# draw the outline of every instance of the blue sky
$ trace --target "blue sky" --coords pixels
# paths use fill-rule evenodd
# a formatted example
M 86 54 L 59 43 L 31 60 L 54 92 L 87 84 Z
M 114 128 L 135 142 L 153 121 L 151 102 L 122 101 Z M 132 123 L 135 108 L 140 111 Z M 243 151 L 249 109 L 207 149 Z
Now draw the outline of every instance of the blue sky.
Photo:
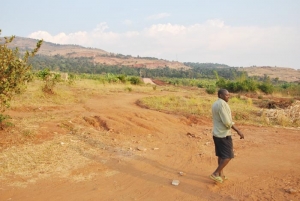
M 51 0 L 47 1 L 27 0 L 1 1 L 1 8 L 0 27 L 3 36 L 13 35 L 34 38 L 42 38 L 46 41 L 62 44 L 76 44 L 88 47 L 100 48 L 109 52 L 135 56 L 150 56 L 170 60 L 197 62 L 206 62 L 221 63 L 233 66 L 260 66 L 264 65 L 296 68 L 300 70 L 300 1 L 296 0 L 189 0 L 182 1 L 160 0 L 129 0 L 125 1 L 115 0 L 106 1 L 98 0 Z

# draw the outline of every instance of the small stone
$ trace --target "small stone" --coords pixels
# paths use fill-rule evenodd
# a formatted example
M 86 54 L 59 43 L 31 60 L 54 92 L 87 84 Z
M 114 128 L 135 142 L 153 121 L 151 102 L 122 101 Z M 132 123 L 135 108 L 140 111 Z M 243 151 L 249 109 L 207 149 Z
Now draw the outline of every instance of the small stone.
M 293 189 L 288 189 L 285 191 L 291 194 L 293 194 L 297 193 L 297 190 Z
M 160 149 L 156 147 L 154 148 L 152 149 L 154 150 L 158 150 Z
M 172 183 L 172 185 L 177 186 L 179 185 L 180 181 L 178 180 L 173 180 Z
M 205 144 L 206 146 L 210 144 L 210 142 L 206 142 Z
M 139 146 L 138 145 L 137 150 L 142 151 L 146 151 L 147 149 L 145 147 Z
M 183 172 L 179 172 L 179 173 L 181 176 L 185 176 L 187 174 Z

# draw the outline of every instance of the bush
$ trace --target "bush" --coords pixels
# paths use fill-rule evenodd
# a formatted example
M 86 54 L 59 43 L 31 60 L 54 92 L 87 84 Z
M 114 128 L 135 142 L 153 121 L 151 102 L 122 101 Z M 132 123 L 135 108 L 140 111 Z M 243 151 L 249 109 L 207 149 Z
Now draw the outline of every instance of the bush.
M 128 78 L 128 81 L 130 81 L 130 83 L 134 85 L 138 85 L 143 83 L 141 79 L 139 79 L 141 78 L 136 76 L 132 76 Z
M 22 58 L 18 57 L 20 56 L 18 48 L 13 50 L 7 47 L 7 44 L 11 43 L 15 37 L 13 36 L 9 38 L 4 37 L 5 41 L 4 44 L 1 40 L 0 49 L 0 112 L 4 112 L 9 106 L 10 101 L 14 95 L 22 92 L 26 87 L 26 83 L 31 80 L 30 71 L 32 66 L 28 64 L 28 59 L 36 54 L 42 44 L 42 40 L 38 41 L 35 49 L 31 52 L 26 51 Z M 3 121 L 1 118 L 0 122 Z M 0 32 L 1 35 L 1 29 Z
M 206 88 L 206 92 L 209 94 L 215 94 L 216 92 L 216 87 L 212 86 L 210 86 Z
M 267 94 L 272 94 L 274 90 L 274 88 L 272 84 L 264 82 L 265 83 L 260 84 L 258 87 L 261 91 Z
M 72 85 L 73 83 L 74 85 L 75 81 L 77 78 L 76 74 L 72 73 L 69 73 L 68 76 L 68 84 Z
M 117 79 L 118 78 L 120 82 L 125 83 L 126 83 L 126 75 L 122 74 L 123 75 L 117 75 Z
M 59 73 L 50 72 L 50 70 L 49 69 L 45 69 L 43 70 L 42 70 L 37 73 L 37 77 L 41 78 L 45 83 L 42 89 L 43 91 L 44 92 L 50 94 L 54 94 L 54 88 L 57 83 L 61 81 L 61 77 Z

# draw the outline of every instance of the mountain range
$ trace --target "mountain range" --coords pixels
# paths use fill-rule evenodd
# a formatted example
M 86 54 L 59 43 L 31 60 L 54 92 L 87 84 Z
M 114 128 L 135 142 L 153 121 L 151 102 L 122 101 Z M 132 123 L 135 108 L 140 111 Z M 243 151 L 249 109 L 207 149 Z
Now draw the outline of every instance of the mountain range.
M 134 57 L 130 55 L 125 55 L 108 52 L 104 50 L 95 48 L 89 48 L 77 45 L 62 45 L 44 41 L 38 53 L 38 54 L 50 56 L 60 55 L 61 56 L 74 58 L 79 57 L 87 57 L 92 58 L 94 63 L 100 63 L 108 65 L 114 65 L 125 66 L 135 68 L 147 68 L 149 69 L 162 68 L 167 66 L 172 69 L 185 70 L 190 68 L 190 67 L 181 62 L 175 61 L 170 61 L 162 59 L 151 57 Z M 271 78 L 277 78 L 280 80 L 291 82 L 300 82 L 300 70 L 289 68 L 280 67 L 260 66 L 250 67 L 239 67 L 239 70 L 247 72 L 249 76 L 268 76 Z M 7 45 L 11 48 L 15 48 L 18 47 L 21 53 L 22 52 L 27 50 L 31 50 L 35 47 L 38 40 L 29 38 L 20 37 L 16 37 L 11 44 Z

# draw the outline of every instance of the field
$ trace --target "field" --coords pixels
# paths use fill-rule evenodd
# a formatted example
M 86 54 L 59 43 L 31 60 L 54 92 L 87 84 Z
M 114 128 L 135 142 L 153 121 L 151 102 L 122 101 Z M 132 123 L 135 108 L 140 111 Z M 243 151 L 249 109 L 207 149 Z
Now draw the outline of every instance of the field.
M 165 85 L 160 86 L 146 85 L 137 86 L 128 84 L 105 84 L 92 80 L 82 79 L 71 85 L 61 83 L 56 86 L 54 96 L 42 93 L 40 80 L 29 83 L 28 90 L 14 99 L 6 113 L 12 117 L 9 121 L 13 124 L 0 131 L 0 200 L 81 200 L 193 200 L 300 200 L 300 176 L 299 127 L 292 123 L 281 124 L 281 121 L 270 122 L 260 106 L 264 100 L 245 94 L 241 96 L 234 93 L 230 102 L 236 125 L 245 134 L 245 140 L 240 140 L 237 135 L 233 136 L 235 153 L 235 157 L 224 170 L 229 179 L 222 184 L 215 184 L 209 177 L 216 167 L 216 159 L 211 134 L 212 124 L 210 114 L 211 103 L 216 99 L 216 95 L 208 95 L 205 90 L 195 87 L 177 87 Z M 181 181 L 177 187 L 171 184 L 174 179 Z M 277 100 L 280 98 L 270 96 L 265 98 Z

